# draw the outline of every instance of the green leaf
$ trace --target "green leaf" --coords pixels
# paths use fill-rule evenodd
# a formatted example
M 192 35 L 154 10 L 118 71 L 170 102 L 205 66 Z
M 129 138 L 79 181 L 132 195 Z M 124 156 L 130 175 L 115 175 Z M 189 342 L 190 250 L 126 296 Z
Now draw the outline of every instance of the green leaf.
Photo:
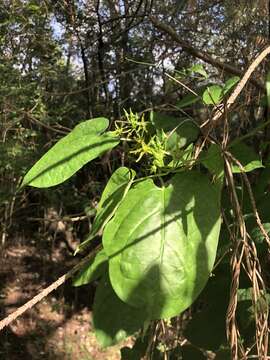
M 90 260 L 89 264 L 85 265 L 81 270 L 73 279 L 72 285 L 76 287 L 79 286 L 85 285 L 101 277 L 106 272 L 108 265 L 108 258 L 103 248 L 95 257 L 93 260 Z
M 202 163 L 210 172 L 211 173 L 216 176 L 219 177 L 223 176 L 224 172 L 224 162 L 221 153 L 221 147 L 215 144 L 211 144 L 209 148 L 206 153 L 203 154 L 201 158 Z
M 211 184 L 207 176 L 195 171 L 189 171 L 176 174 L 170 184 L 166 187 L 159 188 L 150 180 L 143 181 L 129 191 L 127 195 L 117 210 L 114 217 L 107 225 L 103 234 L 103 244 L 109 259 L 109 272 L 112 285 L 118 296 L 124 301 L 133 306 L 146 308 L 151 319 L 168 318 L 178 314 L 192 304 L 205 285 L 214 263 L 220 227 L 220 212 L 219 205 L 220 191 L 215 185 Z
M 233 77 L 232 77 L 226 81 L 224 86 L 223 89 L 223 95 L 225 95 L 239 82 L 240 78 L 241 77 L 235 76 Z
M 100 232 L 101 232 L 106 224 L 114 214 L 116 210 L 120 203 L 127 193 L 132 183 L 136 173 L 132 170 L 125 167 L 120 167 L 113 173 L 106 186 L 103 192 L 99 203 L 97 208 L 97 212 L 93 223 L 91 232 L 84 242 L 77 247 L 76 253 L 84 249 L 87 244 Z
M 191 72 L 197 73 L 201 75 L 206 79 L 208 78 L 208 75 L 203 66 L 204 65 L 198 64 L 197 64 L 193 66 L 188 69 Z
M 102 133 L 108 126 L 108 120 L 104 118 L 96 118 L 82 123 L 76 126 L 72 132 L 59 141 L 31 168 L 25 176 L 21 186 L 28 185 L 41 188 L 46 187 L 50 187 L 62 183 L 74 174 L 83 166 L 90 161 L 101 155 L 106 151 L 114 147 L 119 143 L 119 139 L 114 136 L 112 132 Z
M 155 128 L 156 129 L 162 129 L 165 133 L 168 132 L 169 132 L 178 127 L 182 120 L 179 118 L 174 117 L 169 115 L 156 112 L 151 112 L 151 116 L 150 120 L 153 125 Z
M 203 100 L 206 105 L 215 105 L 219 104 L 222 99 L 222 89 L 220 86 L 216 85 L 213 85 L 209 87 L 204 91 L 203 96 Z
M 241 142 L 237 144 L 232 146 L 230 150 L 233 156 L 240 162 L 243 167 L 245 172 L 249 172 L 255 170 L 253 169 L 262 168 L 263 166 L 262 162 L 258 154 L 256 154 L 252 148 Z M 240 173 L 241 171 L 240 167 L 238 165 L 234 164 L 233 163 L 232 170 L 235 173 Z
M 187 121 L 184 121 L 171 131 L 168 135 L 166 150 L 173 153 L 177 152 L 181 149 L 189 144 L 193 141 L 198 137 L 199 130 L 197 126 L 191 121 L 189 120 L 185 120 Z
M 99 343 L 103 347 L 111 346 L 123 340 L 128 336 L 132 335 L 136 331 L 143 326 L 146 316 L 144 309 L 138 309 L 130 306 L 120 300 L 112 288 L 108 276 L 102 277 L 102 279 L 97 289 L 95 296 L 93 308 L 93 322 L 95 334 Z
M 97 213 L 93 225 L 93 232 L 98 232 L 108 221 L 112 216 L 123 198 L 127 193 L 133 181 L 136 174 L 135 171 L 129 169 L 125 167 L 120 167 L 113 173 L 106 186 L 102 194 L 101 199 L 99 203 L 97 209 Z
M 226 313 L 228 305 L 230 292 L 230 285 L 229 278 L 220 277 L 217 276 L 210 279 L 206 287 L 200 297 L 200 303 L 201 311 L 194 314 L 192 318 L 187 325 L 184 332 L 185 337 L 193 344 L 201 348 L 214 351 L 220 348 L 221 344 L 226 344 Z
M 264 243 L 265 247 L 262 248 L 265 250 L 267 250 L 267 247 L 268 245 L 265 239 L 265 237 L 258 226 L 257 226 L 251 231 L 250 235 L 252 239 L 256 244 L 258 246 L 263 245 Z M 270 235 L 270 223 L 262 223 L 263 227 L 267 234 Z
M 182 148 L 192 142 L 198 137 L 199 131 L 198 126 L 188 118 L 177 118 L 159 113 L 153 112 L 152 114 L 151 121 L 154 126 L 156 130 L 163 130 L 168 135 L 167 150 L 169 151 Z
M 194 94 L 190 93 L 190 94 L 185 95 L 180 101 L 176 103 L 176 106 L 180 109 L 184 108 L 193 104 L 199 101 L 201 98 L 198 94 L 198 96 Z
M 40 7 L 37 5 L 33 4 L 29 4 L 27 7 L 27 9 L 32 11 L 35 12 L 40 10 Z

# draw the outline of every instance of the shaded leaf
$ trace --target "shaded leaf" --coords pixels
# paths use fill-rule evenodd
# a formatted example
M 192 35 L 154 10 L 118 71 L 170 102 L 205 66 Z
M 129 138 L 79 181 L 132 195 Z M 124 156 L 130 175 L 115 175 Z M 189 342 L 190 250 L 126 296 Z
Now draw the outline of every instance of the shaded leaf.
M 194 315 L 187 325 L 187 326 L 184 332 L 185 337 L 193 344 L 201 348 L 208 350 L 218 350 L 222 344 L 226 344 L 226 313 L 229 300 L 230 288 L 229 279 L 224 279 L 220 277 L 218 278 L 211 278 L 208 283 L 201 296 L 200 297 L 200 301 L 203 305 L 202 310 Z
M 77 125 L 71 133 L 67 135 L 59 141 L 46 153 L 42 157 L 28 172 L 25 176 L 23 180 L 22 186 L 29 185 L 36 187 L 50 187 L 62 183 L 79 170 L 83 165 L 99 156 L 119 143 L 119 139 L 109 132 L 101 134 L 108 126 L 108 120 L 104 118 L 96 118 Z
M 232 154 L 241 164 L 246 172 L 249 172 L 253 170 L 258 168 L 262 168 L 263 166 L 262 162 L 258 154 L 255 153 L 255 151 L 244 143 L 239 143 L 235 145 L 230 149 Z M 235 173 L 240 173 L 241 171 L 240 167 L 238 165 L 234 164 L 233 163 L 232 170 Z
M 169 115 L 156 112 L 151 112 L 151 119 L 150 117 L 151 122 L 155 128 L 156 129 L 160 129 L 164 130 L 165 133 L 171 131 L 176 128 L 178 127 L 181 122 L 181 119 Z
M 181 100 L 176 103 L 176 106 L 181 109 L 191 105 L 199 101 L 201 98 L 198 93 L 198 96 L 194 94 L 191 93 L 184 96 Z
M 176 174 L 170 184 L 166 187 L 159 188 L 150 180 L 143 181 L 128 192 L 125 198 L 118 208 L 114 217 L 106 226 L 103 236 L 103 244 L 109 259 L 109 272 L 113 288 L 121 299 L 131 305 L 138 307 L 144 307 L 148 310 L 149 318 L 155 319 L 175 316 L 192 304 L 205 285 L 214 262 L 215 258 L 220 226 L 220 218 L 219 201 L 220 193 L 216 186 L 212 185 L 206 176 L 195 171 L 190 171 Z
M 101 251 L 99 251 L 95 258 L 89 261 L 89 264 L 85 265 L 81 270 L 73 279 L 72 285 L 77 287 L 78 286 L 86 285 L 87 284 L 103 276 L 103 275 L 106 271 L 108 267 L 108 258 L 103 248 Z
M 197 126 L 191 121 L 187 120 L 188 121 L 184 121 L 169 133 L 167 142 L 166 151 L 168 151 L 174 153 L 178 152 L 178 151 L 192 142 L 198 137 L 199 130 Z
M 162 130 L 166 133 L 168 137 L 167 148 L 166 150 L 171 151 L 174 149 L 180 149 L 194 141 L 198 136 L 199 132 L 199 128 L 191 120 L 187 118 L 183 119 L 170 116 L 158 113 L 153 112 L 151 121 L 154 126 L 156 130 Z
M 114 172 L 106 185 L 97 208 L 97 213 L 93 225 L 93 233 L 98 232 L 107 222 L 113 214 L 117 208 L 123 198 L 126 194 L 130 187 L 136 174 L 134 171 L 129 169 L 125 167 L 120 167 Z
M 182 360 L 207 360 L 207 357 L 198 349 L 190 345 L 188 345 L 182 347 Z M 178 358 L 179 360 L 179 357 Z
M 125 167 L 120 167 L 113 173 L 106 186 L 103 192 L 97 208 L 97 212 L 93 223 L 91 231 L 89 235 L 83 243 L 79 245 L 78 250 L 77 248 L 76 253 L 80 251 L 99 233 L 114 214 L 121 201 L 124 197 L 128 191 L 132 183 L 135 176 L 135 172 Z
M 211 144 L 209 148 L 206 153 L 203 154 L 201 158 L 202 164 L 214 175 L 218 177 L 223 176 L 224 170 L 224 162 L 221 153 L 221 147 L 215 144 Z
M 141 327 L 142 327 L 146 316 L 144 309 L 138 309 L 130 306 L 120 300 L 112 288 L 108 276 L 102 277 L 102 279 L 97 289 L 95 296 L 93 308 L 93 322 L 95 334 L 99 343 L 103 347 L 111 346 L 125 339 L 126 337 L 131 335 Z
M 255 242 L 258 254 L 260 255 L 265 254 L 267 253 L 268 245 L 266 241 L 265 237 L 258 226 L 257 226 L 251 231 L 250 235 L 253 241 Z M 264 223 L 262 224 L 267 234 L 270 236 L 270 223 Z

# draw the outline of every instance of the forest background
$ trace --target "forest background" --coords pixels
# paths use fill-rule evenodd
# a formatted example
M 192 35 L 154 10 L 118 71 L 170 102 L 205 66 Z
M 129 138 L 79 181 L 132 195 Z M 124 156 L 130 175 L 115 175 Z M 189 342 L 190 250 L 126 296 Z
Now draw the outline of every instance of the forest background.
M 188 117 L 200 126 L 212 116 L 216 108 L 211 95 L 209 101 L 200 101 L 206 88 L 213 85 L 222 86 L 229 79 L 242 78 L 247 68 L 269 43 L 269 1 L 195 0 L 84 0 L 35 1 L 27 0 L 2 0 L 0 4 L 0 183 L 0 222 L 1 248 L 0 289 L 1 319 L 79 261 L 73 255 L 74 249 L 85 239 L 91 228 L 101 194 L 112 173 L 120 166 L 132 166 L 143 175 L 148 160 L 146 155 L 139 164 L 135 155 L 127 154 L 127 143 L 122 144 L 84 167 L 66 182 L 52 189 L 26 188 L 19 192 L 17 190 L 26 172 L 47 150 L 81 121 L 102 116 L 110 119 L 110 129 L 114 129 L 118 121 L 125 119 L 125 112 L 148 116 L 151 111 L 177 118 Z M 1 336 L 0 359 L 26 358 L 63 359 L 120 359 L 119 347 L 103 351 L 91 335 L 90 315 L 96 284 L 74 289 L 69 283 L 8 328 Z M 229 137 L 233 140 L 250 133 L 270 119 L 266 94 L 268 62 L 264 60 L 256 69 L 234 105 L 230 115 Z M 269 186 L 269 127 L 263 126 L 247 143 L 264 167 L 248 175 L 253 188 L 259 184 L 265 197 L 260 209 L 263 223 L 270 222 L 267 209 Z M 185 337 L 181 330 L 202 304 L 196 303 L 171 324 L 156 324 L 156 347 L 162 354 L 172 347 L 173 338 L 181 333 L 181 342 Z M 192 353 L 185 358 L 229 356 L 228 343 L 219 340 L 209 346 L 195 337 L 187 344 L 194 343 L 186 350 Z M 266 285 L 269 290 L 269 258 L 265 255 L 259 259 Z M 251 311 L 246 302 L 239 316 L 239 325 Z M 222 309 L 223 321 L 227 310 Z M 134 339 L 126 344 L 132 347 Z M 222 130 L 216 129 L 217 138 Z M 248 348 L 253 345 L 247 341 Z

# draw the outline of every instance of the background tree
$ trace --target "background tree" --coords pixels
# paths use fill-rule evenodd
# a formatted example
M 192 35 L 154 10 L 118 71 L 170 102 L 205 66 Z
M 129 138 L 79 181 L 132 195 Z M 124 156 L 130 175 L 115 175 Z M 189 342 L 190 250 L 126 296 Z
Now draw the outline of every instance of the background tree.
M 259 55 L 269 42 L 269 5 L 267 1 L 168 0 L 164 1 L 156 0 L 62 0 L 56 1 L 17 0 L 11 1 L 3 0 L 0 5 L 0 114 L 1 118 L 0 195 L 0 210 L 1 234 L 3 253 L 16 242 L 17 234 L 24 233 L 26 243 L 30 237 L 44 238 L 48 236 L 46 225 L 53 209 L 53 221 L 65 223 L 64 232 L 71 234 L 76 243 L 82 242 L 91 228 L 99 199 L 106 182 L 119 166 L 132 166 L 141 175 L 145 175 L 153 161 L 153 155 L 125 141 L 102 157 L 83 167 L 75 176 L 51 192 L 28 188 L 20 192 L 16 192 L 24 175 L 34 162 L 62 137 L 83 120 L 104 116 L 110 120 L 110 130 L 115 130 L 122 121 L 126 121 L 130 111 L 149 120 L 151 111 L 170 120 L 172 116 L 180 121 L 188 119 L 198 126 L 215 116 L 217 109 L 211 98 L 216 93 L 211 93 L 213 84 L 216 90 L 226 87 L 227 81 L 237 81 L 236 76 L 241 78 L 252 61 Z M 269 143 L 269 115 L 265 85 L 268 68 L 267 61 L 263 61 L 255 70 L 228 115 L 226 138 L 221 125 L 212 130 L 204 126 L 193 142 L 199 146 L 206 133 L 211 137 L 205 142 L 208 147 L 212 141 L 231 143 L 244 136 L 244 153 L 253 152 L 266 168 L 252 172 L 248 177 L 253 189 L 263 224 L 269 223 L 268 213 Z M 217 311 L 225 318 L 229 298 L 226 303 L 216 304 L 209 303 L 209 311 L 198 316 L 196 305 L 183 314 L 164 329 L 164 323 L 156 323 L 157 339 L 169 346 L 165 334 L 178 330 L 196 346 L 189 351 L 198 351 L 198 347 L 220 354 L 229 350 L 228 342 L 218 339 L 215 345 L 196 337 L 193 330 L 209 317 L 209 312 Z M 236 175 L 236 189 L 243 193 L 241 205 L 248 232 L 256 231 L 251 205 L 243 185 L 246 178 Z M 238 297 L 244 299 L 237 314 L 240 332 L 248 331 L 243 322 L 250 305 L 252 295 L 239 292 Z M 224 210 L 223 229 L 224 247 L 234 223 L 232 212 Z M 259 258 L 262 278 L 269 291 L 269 278 L 267 272 L 269 261 L 264 254 Z M 216 270 L 221 273 L 232 270 L 228 259 Z M 247 348 L 253 346 L 254 336 L 247 340 L 249 335 L 243 341 Z M 203 293 L 199 301 L 208 304 L 209 294 Z M 138 151 L 142 153 L 142 162 L 136 162 Z M 194 319 L 193 325 L 186 325 L 189 318 Z M 214 291 L 211 283 L 207 289 L 210 294 Z M 211 91 L 206 102 L 205 91 Z M 229 282 L 224 285 L 230 294 Z M 185 327 L 190 334 L 183 334 Z M 223 297 L 221 288 L 218 296 Z M 254 136 L 248 135 L 254 131 Z

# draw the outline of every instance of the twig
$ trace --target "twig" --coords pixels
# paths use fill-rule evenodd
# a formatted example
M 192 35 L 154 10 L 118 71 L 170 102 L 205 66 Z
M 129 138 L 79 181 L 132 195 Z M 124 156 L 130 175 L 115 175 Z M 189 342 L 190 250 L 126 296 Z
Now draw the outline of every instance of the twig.
M 172 27 L 160 21 L 154 16 L 150 16 L 149 18 L 153 25 L 158 29 L 167 34 L 182 47 L 182 49 L 194 56 L 210 64 L 227 72 L 236 75 L 241 76 L 243 75 L 242 71 L 238 69 L 238 68 L 214 58 L 207 53 L 191 46 L 188 42 L 184 41 L 181 36 L 178 35 Z M 252 78 L 252 82 L 258 89 L 264 89 L 264 85 Z
M 230 153 L 226 151 L 226 155 L 230 157 L 234 163 L 235 162 L 238 165 L 241 171 L 241 175 L 242 175 L 247 188 L 251 203 L 254 216 L 255 216 L 256 222 L 270 249 L 270 239 L 268 234 L 263 225 L 261 220 L 256 206 L 256 202 L 254 197 L 251 185 L 247 176 L 245 172 L 245 170 L 241 163 Z
M 227 111 L 228 110 L 236 100 L 242 91 L 250 77 L 255 70 L 267 55 L 270 54 L 270 46 L 269 44 L 259 55 L 251 64 L 238 84 L 228 99 L 225 105 L 222 106 L 222 109 L 218 109 L 213 117 L 214 118 L 209 119 L 201 125 L 201 129 L 205 127 L 211 122 L 211 128 L 216 125 L 218 121 L 224 113 L 225 111 L 225 106 Z
M 53 291 L 63 284 L 75 274 L 79 270 L 97 253 L 100 248 L 100 245 L 84 258 L 68 272 L 60 277 L 54 282 L 35 296 L 30 300 L 20 307 L 15 311 L 2 320 L 0 322 L 0 331 L 2 330 L 15 320 L 25 312 L 30 309 L 39 302 L 45 297 Z

